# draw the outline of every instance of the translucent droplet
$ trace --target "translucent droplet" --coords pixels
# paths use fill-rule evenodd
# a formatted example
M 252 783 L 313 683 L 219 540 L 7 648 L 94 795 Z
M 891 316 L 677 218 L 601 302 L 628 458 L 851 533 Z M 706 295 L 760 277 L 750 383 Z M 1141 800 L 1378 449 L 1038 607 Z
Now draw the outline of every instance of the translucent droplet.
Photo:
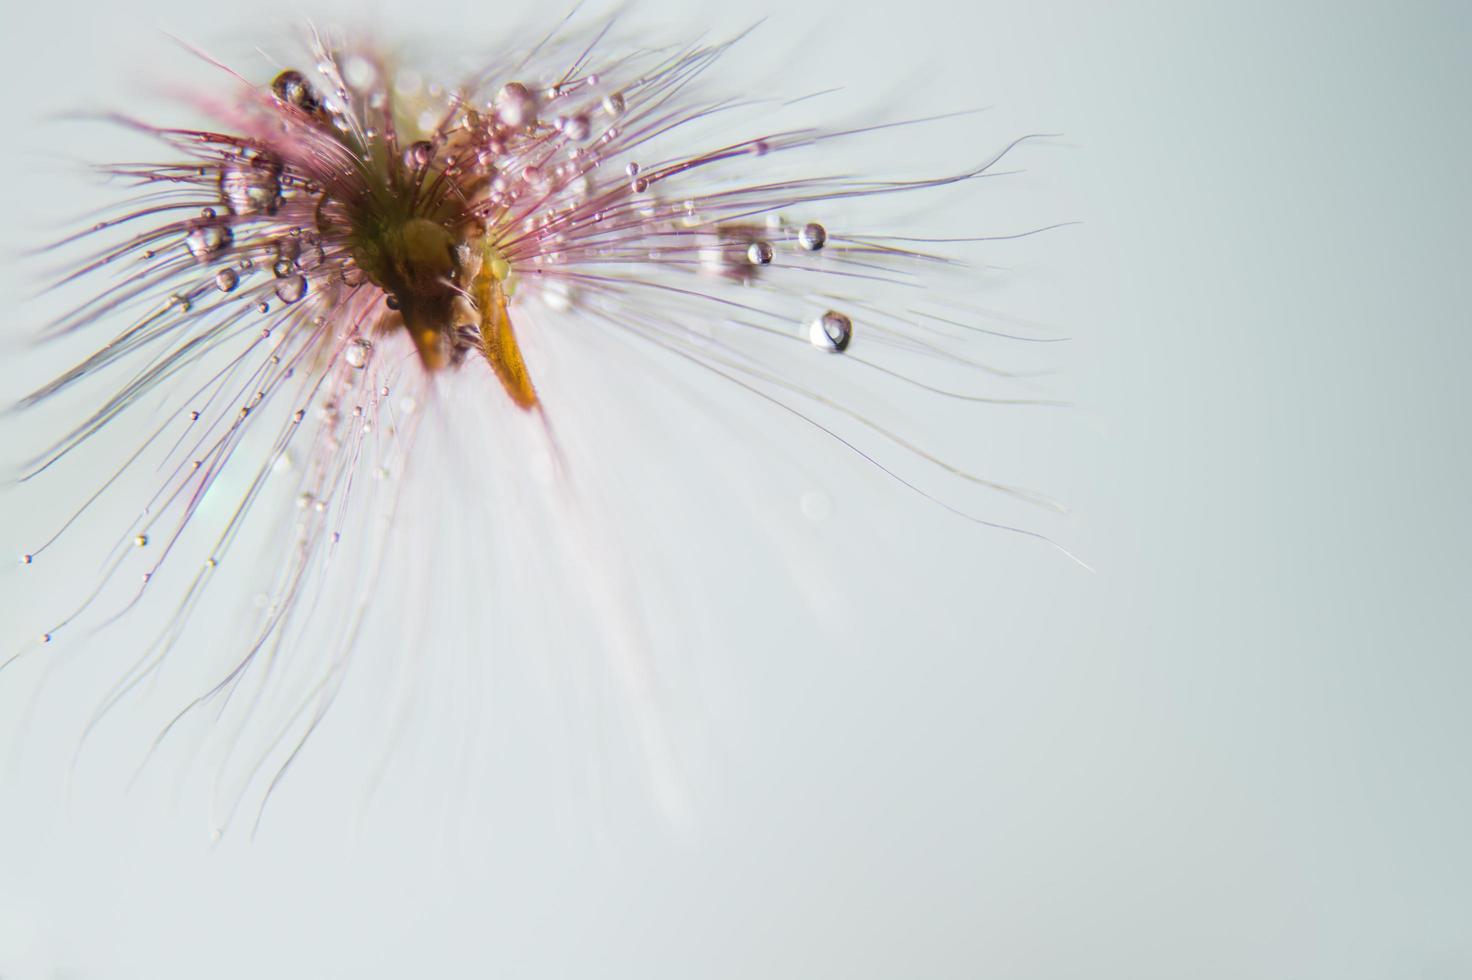
M 300 300 L 305 294 L 307 290 L 307 282 L 304 276 L 298 275 L 292 275 L 278 280 L 275 289 L 276 295 L 284 302 L 289 304 Z
M 591 128 L 588 118 L 582 115 L 576 115 L 562 120 L 561 130 L 568 139 L 578 141 L 586 139 L 589 135 Z
M 319 101 L 309 82 L 299 71 L 289 69 L 280 73 L 273 81 L 271 87 L 277 98 L 306 112 L 315 112 L 319 107 Z
M 602 108 L 608 115 L 616 117 L 622 114 L 626 108 L 626 104 L 624 96 L 618 92 L 607 94 L 602 101 Z
M 290 259 L 282 258 L 276 261 L 273 265 L 273 273 L 278 279 L 285 278 L 294 274 L 294 264 Z
M 537 109 L 535 98 L 522 83 L 512 82 L 504 86 L 497 95 L 495 102 L 496 113 L 501 122 L 510 128 L 523 128 L 536 123 Z
M 644 193 L 648 188 L 648 181 L 644 176 L 639 176 L 634 179 L 631 186 L 634 193 Z
M 638 174 L 640 169 L 640 164 L 635 161 L 631 161 L 625 166 L 625 171 L 628 176 L 632 178 Z
M 34 556 L 29 553 L 21 555 L 21 563 L 27 565 L 33 564 Z
M 371 357 L 373 346 L 367 339 L 359 338 L 352 341 L 347 347 L 344 353 L 344 359 L 349 366 L 356 369 L 364 368 L 367 364 Z
M 221 169 L 220 180 L 221 194 L 231 211 L 236 215 L 274 214 L 279 207 L 281 199 L 280 177 L 282 164 L 272 158 L 258 155 L 252 158 L 228 161 Z
M 754 241 L 748 247 L 746 253 L 748 262 L 754 265 L 766 265 L 772 261 L 774 253 L 772 246 L 767 241 Z
M 137 534 L 134 539 L 134 546 L 141 548 L 147 545 L 149 540 L 147 534 Z
M 811 251 L 817 251 L 823 248 L 827 240 L 827 232 L 823 225 L 816 223 L 807 223 L 801 230 L 799 234 L 799 243 L 804 250 Z
M 418 141 L 410 145 L 404 152 L 403 157 L 404 165 L 413 170 L 422 169 L 430 163 L 433 157 L 433 145 L 427 141 Z
M 830 309 L 818 317 L 811 324 L 809 330 L 809 338 L 814 347 L 833 353 L 842 352 L 847 348 L 852 336 L 852 323 L 849 317 Z
M 205 261 L 225 250 L 233 242 L 233 234 L 227 226 L 211 223 L 196 227 L 189 231 L 186 237 L 186 247 L 195 258 L 201 261 Z
M 231 292 L 237 287 L 239 280 L 237 273 L 232 269 L 226 268 L 218 271 L 214 277 L 217 288 L 223 292 Z

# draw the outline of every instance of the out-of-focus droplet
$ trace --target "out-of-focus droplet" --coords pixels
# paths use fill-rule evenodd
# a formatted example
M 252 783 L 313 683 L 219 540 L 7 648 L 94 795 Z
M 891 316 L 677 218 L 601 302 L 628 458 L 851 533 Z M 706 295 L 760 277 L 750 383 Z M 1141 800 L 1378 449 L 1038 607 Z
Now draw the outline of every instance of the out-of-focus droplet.
M 809 329 L 809 338 L 814 347 L 833 353 L 842 352 L 847 348 L 852 336 L 852 321 L 844 314 L 829 310 L 813 320 Z
M 406 167 L 415 170 L 422 169 L 430 163 L 433 157 L 433 145 L 427 141 L 418 141 L 413 143 L 404 151 L 403 160 Z
M 498 94 L 495 101 L 496 114 L 502 123 L 511 128 L 522 128 L 532 125 L 536 122 L 537 112 L 536 100 L 524 84 L 512 82 L 505 85 Z
M 611 116 L 616 117 L 623 114 L 626 108 L 626 104 L 624 96 L 618 92 L 607 94 L 602 101 L 602 107 L 605 113 Z

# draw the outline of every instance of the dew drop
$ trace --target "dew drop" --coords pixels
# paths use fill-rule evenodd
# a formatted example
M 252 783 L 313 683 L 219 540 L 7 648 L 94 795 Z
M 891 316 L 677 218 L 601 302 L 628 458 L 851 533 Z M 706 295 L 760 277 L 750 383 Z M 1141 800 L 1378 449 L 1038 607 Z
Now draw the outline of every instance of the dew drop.
M 418 141 L 413 143 L 404 151 L 403 158 L 404 165 L 412 170 L 422 169 L 430 163 L 433 157 L 433 145 L 427 141 Z
M 635 161 L 631 161 L 625 166 L 625 171 L 628 176 L 632 178 L 638 174 L 640 169 L 640 164 Z
M 25 565 L 29 565 L 33 563 L 34 557 L 31 553 L 26 553 L 21 556 L 21 563 Z
M 292 275 L 279 280 L 275 289 L 276 295 L 284 302 L 289 304 L 300 300 L 307 290 L 307 282 L 304 276 L 298 275 Z
M 649 182 L 645 177 L 639 176 L 634 179 L 631 185 L 632 189 L 635 193 L 643 193 L 647 191 Z
M 233 213 L 239 215 L 274 214 L 280 206 L 281 200 L 280 178 L 282 167 L 280 162 L 268 156 L 258 155 L 252 158 L 231 160 L 222 167 L 220 174 L 220 188 L 223 199 Z
M 772 261 L 774 253 L 772 246 L 767 241 L 754 241 L 748 247 L 746 253 L 748 262 L 754 265 L 767 265 Z
M 189 231 L 186 237 L 186 246 L 192 255 L 199 261 L 206 261 L 229 247 L 233 240 L 233 234 L 228 226 L 215 223 L 211 223 L 198 226 Z
M 497 95 L 495 102 L 496 115 L 504 125 L 515 129 L 523 128 L 535 124 L 537 112 L 536 101 L 524 84 L 512 82 L 504 86 Z
M 605 113 L 611 116 L 616 117 L 622 114 L 626 108 L 626 103 L 623 94 L 618 92 L 607 94 L 602 101 L 602 107 Z
M 223 292 L 230 292 L 237 288 L 239 280 L 237 273 L 232 269 L 227 268 L 219 270 L 216 274 L 214 278 L 217 288 Z
M 136 535 L 133 542 L 136 547 L 141 548 L 147 546 L 149 539 L 147 535 L 139 533 L 141 534 Z
M 273 274 L 279 279 L 285 278 L 294 274 L 294 264 L 291 260 L 284 258 L 280 258 L 273 265 Z
M 843 352 L 847 347 L 852 337 L 852 320 L 843 314 L 830 310 L 817 317 L 811 324 L 809 330 L 809 339 L 813 346 L 831 353 Z
M 358 338 L 352 341 L 347 347 L 344 353 L 344 359 L 349 366 L 356 369 L 363 369 L 367 364 L 371 357 L 373 346 L 367 339 Z
M 320 103 L 310 84 L 302 73 L 292 69 L 281 72 L 273 81 L 271 87 L 273 94 L 283 102 L 294 106 L 306 112 L 315 112 L 319 107 Z
M 561 129 L 564 135 L 570 140 L 579 141 L 587 139 L 591 130 L 590 122 L 586 116 L 576 115 L 562 120 Z
M 827 232 L 823 225 L 816 223 L 807 223 L 801 230 L 799 234 L 799 243 L 804 250 L 811 251 L 817 251 L 823 248 L 827 240 Z

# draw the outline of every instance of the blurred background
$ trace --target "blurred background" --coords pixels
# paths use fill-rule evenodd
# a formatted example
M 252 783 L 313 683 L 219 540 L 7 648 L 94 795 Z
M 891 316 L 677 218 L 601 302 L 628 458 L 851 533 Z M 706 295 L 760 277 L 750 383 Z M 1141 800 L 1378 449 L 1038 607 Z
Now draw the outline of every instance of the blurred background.
M 345 771 L 385 720 L 368 697 L 347 702 L 273 800 L 259 831 L 216 838 L 187 753 L 127 786 L 157 719 L 124 719 L 74 764 L 75 733 L 129 654 L 126 632 L 67 656 L 98 685 L 50 685 L 33 665 L 0 678 L 0 977 L 903 977 L 1472 978 L 1472 643 L 1469 417 L 1468 156 L 1472 13 L 1465 4 L 873 3 L 808 2 L 700 14 L 652 0 L 629 14 L 663 38 L 736 30 L 769 13 L 727 85 L 807 91 L 842 85 L 856 100 L 921 113 L 987 105 L 991 112 L 898 149 L 918 160 L 968 160 L 1024 131 L 1060 132 L 1005 198 L 980 198 L 972 222 L 1077 219 L 1081 224 L 986 258 L 1009 267 L 997 305 L 1072 338 L 1050 348 L 1045 393 L 1076 404 L 1068 413 L 957 414 L 954 441 L 1071 508 L 1039 527 L 1093 566 L 1086 572 L 1046 545 L 971 528 L 883 483 L 746 473 L 756 510 L 818 500 L 833 513 L 787 541 L 796 552 L 824 555 L 801 594 L 763 572 L 761 545 L 718 525 L 688 548 L 712 599 L 674 653 L 683 680 L 666 699 L 689 798 L 678 808 L 651 804 L 648 779 L 563 692 L 565 668 L 539 675 L 537 650 L 502 664 L 481 717 L 485 744 L 462 752 L 454 714 L 418 713 L 408 754 L 369 792 Z M 225 53 L 265 80 L 251 46 L 277 40 L 296 12 L 270 0 L 242 8 L 158 0 L 121 6 L 56 2 L 4 7 L 3 80 L 11 101 L 1 186 L 5 356 L 63 300 L 33 296 L 36 267 L 14 257 L 105 196 L 56 157 L 108 158 L 108 128 L 41 121 L 62 112 L 122 106 L 188 60 L 164 32 Z M 407 9 L 318 8 L 314 17 L 493 47 L 504 24 L 499 8 L 428 0 Z M 16 549 L 57 512 L 14 488 L 0 498 L 0 545 Z M 0 573 L 0 616 L 9 642 L 28 605 L 15 568 Z

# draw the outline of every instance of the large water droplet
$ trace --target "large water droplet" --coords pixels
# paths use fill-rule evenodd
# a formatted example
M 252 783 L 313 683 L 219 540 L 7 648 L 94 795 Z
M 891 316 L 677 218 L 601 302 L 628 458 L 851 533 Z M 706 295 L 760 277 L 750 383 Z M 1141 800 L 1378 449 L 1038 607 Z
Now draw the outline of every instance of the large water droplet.
M 814 347 L 833 353 L 842 352 L 847 348 L 852 336 L 852 320 L 843 314 L 830 310 L 817 317 L 811 324 L 809 330 L 809 338 Z
M 528 89 L 522 83 L 512 82 L 504 86 L 497 95 L 495 102 L 496 113 L 501 122 L 509 127 L 518 129 L 533 125 L 536 121 L 537 113 L 536 101 Z
M 272 81 L 271 89 L 277 98 L 306 112 L 315 112 L 319 107 L 320 103 L 311 85 L 299 71 L 289 69 L 282 72 Z
M 252 158 L 228 161 L 221 169 L 220 184 L 222 196 L 232 212 L 238 215 L 274 214 L 280 206 L 281 197 L 280 176 L 282 168 L 280 162 L 265 156 L 256 156 Z
M 433 145 L 427 141 L 418 141 L 411 144 L 403 153 L 403 161 L 405 166 L 411 170 L 418 170 L 427 166 L 433 158 Z
M 349 366 L 356 369 L 365 368 L 371 357 L 373 346 L 368 340 L 360 338 L 352 341 L 347 347 L 344 353 L 344 359 Z
M 289 304 L 300 300 L 305 294 L 307 290 L 307 282 L 304 276 L 298 275 L 292 275 L 278 280 L 275 289 L 276 295 L 284 302 Z
M 186 237 L 186 245 L 191 254 L 198 260 L 205 261 L 219 254 L 229 247 L 233 240 L 233 234 L 228 226 L 215 223 L 210 223 L 195 227 L 189 231 Z
M 823 225 L 816 223 L 808 223 L 801 230 L 799 234 L 799 242 L 802 248 L 808 251 L 817 251 L 823 248 L 827 240 L 827 232 Z

